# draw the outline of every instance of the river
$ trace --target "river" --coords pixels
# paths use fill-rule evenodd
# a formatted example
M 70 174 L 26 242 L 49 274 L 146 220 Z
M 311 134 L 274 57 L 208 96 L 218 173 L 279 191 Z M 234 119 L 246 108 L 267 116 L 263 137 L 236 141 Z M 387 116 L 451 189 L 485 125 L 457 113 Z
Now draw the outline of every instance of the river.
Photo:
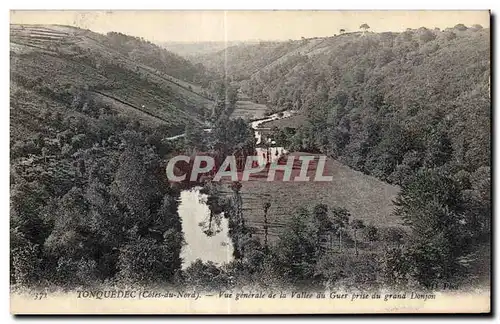
M 201 187 L 195 187 L 181 192 L 178 212 L 182 220 L 182 225 L 186 244 L 183 249 L 181 255 L 183 261 L 184 268 L 188 266 L 199 258 L 203 261 L 211 261 L 215 263 L 221 264 L 232 260 L 233 247 L 230 239 L 228 235 L 228 221 L 222 213 L 215 218 L 210 223 L 210 211 L 207 202 L 208 196 L 200 192 Z
M 260 166 L 261 165 L 274 162 L 281 156 L 288 153 L 283 147 L 275 146 L 275 143 L 272 139 L 268 138 L 266 143 L 264 143 L 262 132 L 258 130 L 259 126 L 263 123 L 279 119 L 287 118 L 291 116 L 296 112 L 292 111 L 285 111 L 281 113 L 276 113 L 268 117 L 251 122 L 251 127 L 255 130 L 256 146 L 257 144 L 256 151 L 257 155 L 259 158 L 258 162 Z
M 207 204 L 208 195 L 201 193 L 201 187 L 194 187 L 194 188 L 183 190 L 180 196 L 180 203 L 178 211 L 181 218 L 186 244 L 183 248 L 181 255 L 183 262 L 183 268 L 187 267 L 193 262 L 199 259 L 203 261 L 211 261 L 219 265 L 232 261 L 233 257 L 233 249 L 231 241 L 228 235 L 228 220 L 223 217 L 223 213 L 212 218 L 212 222 L 210 222 L 210 210 Z M 256 152 L 259 157 L 259 165 L 275 161 L 282 155 L 288 152 L 282 147 L 274 146 L 275 142 L 269 138 L 265 138 L 258 129 L 261 124 L 270 121 L 289 117 L 295 112 L 291 111 L 285 111 L 285 112 L 274 114 L 262 119 L 256 120 L 251 122 L 251 126 L 255 130 L 256 146 Z M 174 137 L 181 138 L 184 134 Z M 262 143 L 264 138 L 267 143 Z

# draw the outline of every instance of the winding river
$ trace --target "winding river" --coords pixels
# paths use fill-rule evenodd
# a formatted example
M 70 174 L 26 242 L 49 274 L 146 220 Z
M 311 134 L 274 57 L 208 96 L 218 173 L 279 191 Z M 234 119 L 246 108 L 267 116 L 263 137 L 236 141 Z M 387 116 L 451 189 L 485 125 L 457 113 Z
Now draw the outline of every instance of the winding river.
M 220 265 L 229 262 L 233 259 L 233 249 L 231 241 L 228 234 L 228 221 L 223 214 L 216 216 L 210 221 L 210 210 L 207 204 L 208 195 L 201 193 L 201 187 L 194 187 L 194 188 L 183 190 L 180 196 L 180 203 L 178 211 L 181 218 L 186 244 L 183 248 L 181 255 L 183 262 L 183 268 L 187 267 L 193 262 L 199 259 L 205 262 L 210 261 Z M 251 126 L 255 130 L 256 146 L 256 152 L 259 157 L 259 165 L 275 161 L 282 155 L 288 152 L 282 147 L 274 146 L 275 142 L 272 139 L 265 137 L 259 129 L 260 125 L 266 122 L 289 117 L 295 112 L 292 111 L 286 111 L 281 113 L 277 113 L 263 119 L 256 120 L 251 122 Z M 176 139 L 185 135 L 181 134 L 169 139 Z

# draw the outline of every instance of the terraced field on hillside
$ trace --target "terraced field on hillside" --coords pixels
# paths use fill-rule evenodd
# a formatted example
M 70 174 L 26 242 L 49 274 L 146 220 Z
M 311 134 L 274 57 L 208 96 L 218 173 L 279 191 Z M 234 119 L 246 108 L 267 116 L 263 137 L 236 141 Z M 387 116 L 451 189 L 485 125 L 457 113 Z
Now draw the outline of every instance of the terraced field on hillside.
M 137 62 L 107 45 L 105 41 L 106 36 L 80 29 L 66 26 L 24 25 L 12 25 L 10 30 L 11 54 L 11 79 L 14 87 L 35 89 L 39 92 L 48 91 L 58 93 L 71 92 L 77 89 L 93 93 L 96 99 L 103 100 L 120 114 L 130 115 L 145 122 L 176 127 L 184 125 L 189 119 L 201 124 L 205 109 L 211 109 L 213 102 L 195 92 L 197 86 L 164 74 L 153 68 Z M 17 109 L 30 109 L 19 104 Z

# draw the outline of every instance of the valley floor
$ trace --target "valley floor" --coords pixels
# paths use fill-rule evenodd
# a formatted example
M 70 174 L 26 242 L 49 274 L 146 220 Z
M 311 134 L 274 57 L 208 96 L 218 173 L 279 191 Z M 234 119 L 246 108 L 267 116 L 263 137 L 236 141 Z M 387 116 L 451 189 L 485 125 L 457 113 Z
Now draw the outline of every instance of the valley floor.
M 270 202 L 271 206 L 268 212 L 269 230 L 270 239 L 278 238 L 281 228 L 285 225 L 291 214 L 295 212 L 300 207 L 311 209 L 318 204 L 326 204 L 329 208 L 338 207 L 347 208 L 351 213 L 351 219 L 360 219 L 367 225 L 371 224 L 381 228 L 393 227 L 402 225 L 399 217 L 393 215 L 394 206 L 393 202 L 399 191 L 399 187 L 385 183 L 375 178 L 354 170 L 333 159 L 328 158 L 323 175 L 332 175 L 334 179 L 330 182 L 316 182 L 312 181 L 316 172 L 316 167 L 309 168 L 308 175 L 312 178 L 309 182 L 280 181 L 283 172 L 277 172 L 276 177 L 277 181 L 267 181 L 267 171 L 262 171 L 262 177 L 251 177 L 250 181 L 242 182 L 243 213 L 248 226 L 253 227 L 261 234 L 264 223 L 263 203 Z M 301 171 L 299 166 L 292 172 L 292 178 Z M 224 186 L 224 191 L 230 195 L 230 190 L 228 186 Z M 307 155 L 309 154 L 296 152 L 290 155 Z
M 276 239 L 289 218 L 299 207 L 312 208 L 318 204 L 326 204 L 329 208 L 338 207 L 347 208 L 351 213 L 351 219 L 361 219 L 366 225 L 370 224 L 380 227 L 386 227 L 401 226 L 401 219 L 393 214 L 394 206 L 393 201 L 399 192 L 399 187 L 389 184 L 350 168 L 333 159 L 328 158 L 323 175 L 332 175 L 334 179 L 330 182 L 316 182 L 312 181 L 316 172 L 316 164 L 312 164 L 308 171 L 311 181 L 305 182 L 299 182 L 267 181 L 267 171 L 263 171 L 262 176 L 250 177 L 250 181 L 242 182 L 243 211 L 248 226 L 253 227 L 259 234 L 263 234 L 264 218 L 263 205 L 266 201 L 271 203 L 268 215 L 270 240 Z M 237 107 L 232 116 L 242 116 L 254 120 L 264 117 L 266 106 L 254 103 L 244 97 L 242 101 L 238 101 Z M 276 126 L 294 126 L 305 117 L 298 114 L 293 116 L 265 123 L 265 127 Z M 292 178 L 300 172 L 300 165 L 295 165 Z M 289 155 L 295 155 L 297 160 L 299 155 L 311 155 L 308 153 L 294 152 Z M 276 179 L 282 179 L 283 173 L 277 172 Z M 224 186 L 225 191 L 230 194 L 229 186 Z
M 236 104 L 236 107 L 231 116 L 232 118 L 236 118 L 240 117 L 247 120 L 251 120 L 260 119 L 264 118 L 267 110 L 267 106 L 263 104 L 260 104 L 253 102 L 247 97 L 243 95 L 240 95 L 238 100 Z

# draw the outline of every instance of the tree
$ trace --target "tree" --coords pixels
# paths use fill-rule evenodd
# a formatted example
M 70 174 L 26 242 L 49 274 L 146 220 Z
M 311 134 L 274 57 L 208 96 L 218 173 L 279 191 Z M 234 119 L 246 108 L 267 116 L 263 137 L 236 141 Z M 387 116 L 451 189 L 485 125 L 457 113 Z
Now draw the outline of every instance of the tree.
M 141 238 L 137 237 L 127 244 L 120 248 L 120 252 L 117 266 L 119 271 L 118 275 L 121 280 L 135 284 L 137 283 L 142 284 L 153 283 L 157 284 L 170 282 L 174 282 L 175 276 L 180 269 L 180 263 L 175 261 L 178 257 L 178 252 L 169 248 L 169 243 L 159 243 L 150 238 Z
M 491 228 L 491 172 L 489 167 L 480 167 L 475 172 L 470 175 L 470 187 L 465 187 L 462 191 L 462 197 L 464 201 L 464 207 L 466 211 L 466 217 L 465 221 L 468 225 L 468 229 L 470 232 L 473 241 L 484 242 L 488 242 L 490 238 Z
M 384 253 L 384 258 L 383 271 L 385 278 L 385 282 L 389 285 L 393 287 L 400 287 L 404 289 L 408 289 L 408 276 L 412 270 L 412 257 L 408 249 L 404 249 L 399 246 L 396 248 L 387 249 Z
M 328 206 L 324 204 L 317 204 L 313 209 L 313 215 L 315 220 L 319 227 L 318 230 L 318 252 L 322 252 L 321 240 L 332 228 L 332 226 L 330 220 L 328 216 Z
M 357 232 L 359 229 L 363 229 L 365 226 L 362 220 L 354 219 L 351 223 L 351 227 L 354 231 L 354 239 L 355 251 L 355 255 L 358 256 L 359 252 L 358 254 L 357 237 Z
M 205 140 L 206 136 L 204 130 L 193 122 L 188 122 L 185 128 L 185 132 L 184 141 L 186 148 L 187 148 L 193 151 L 199 150 L 203 151 L 205 147 Z
M 472 247 L 468 240 L 469 232 L 466 224 L 460 187 L 455 180 L 441 170 L 423 169 L 417 173 L 414 179 L 403 187 L 396 201 L 396 213 L 412 228 L 412 258 L 417 280 L 425 286 L 454 279 L 460 278 L 462 269 L 459 263 L 459 258 L 467 254 Z
M 240 190 L 241 192 L 242 184 L 238 181 L 233 181 L 230 186 L 232 193 L 229 211 L 228 211 L 230 216 L 229 223 L 229 232 L 231 238 L 233 242 L 234 250 L 234 255 L 237 260 L 244 257 L 245 248 L 243 243 L 245 239 L 247 233 L 247 229 L 245 223 L 243 215 L 243 203 Z
M 147 173 L 143 157 L 138 148 L 130 148 L 121 154 L 119 161 L 119 166 L 116 172 L 114 180 L 114 190 L 116 190 L 117 195 L 129 209 L 131 216 L 133 215 L 139 219 L 143 217 L 143 212 L 147 212 L 151 197 L 155 189 L 150 185 L 150 181 L 152 181 L 151 175 Z
M 432 31 L 425 28 L 426 29 L 420 29 L 418 30 L 419 38 L 422 43 L 426 43 L 431 41 L 435 39 L 436 37 L 436 33 L 435 35 Z
M 450 31 L 446 31 L 445 34 L 446 39 L 449 41 L 450 41 L 456 38 L 457 36 L 458 35 L 454 32 Z
M 342 251 L 342 235 L 349 223 L 350 213 L 347 209 L 339 207 L 336 207 L 332 209 L 332 226 L 338 234 L 339 236 L 339 250 Z
M 382 239 L 387 242 L 392 244 L 396 243 L 395 244 L 399 247 L 403 241 L 404 234 L 404 230 L 398 227 L 390 227 L 384 230 L 382 234 Z
M 367 24 L 365 23 L 361 25 L 360 28 L 361 29 L 363 30 L 363 35 L 369 28 L 370 30 L 370 26 Z
M 371 224 L 365 227 L 363 231 L 366 239 L 367 240 L 371 242 L 373 242 L 378 241 L 379 237 L 378 228 L 375 226 Z
M 39 257 L 39 246 L 30 242 L 19 230 L 18 228 L 11 228 L 10 233 L 10 243 L 11 253 L 10 251 L 11 261 L 10 265 L 11 271 L 11 283 L 25 286 L 34 284 L 44 275 L 40 272 L 41 260 Z
M 199 259 L 197 260 L 187 267 L 183 272 L 185 278 L 184 281 L 186 285 L 203 291 L 212 291 L 214 290 L 221 291 L 225 289 L 229 289 L 231 280 L 226 272 L 211 261 L 205 263 Z
M 268 221 L 267 217 L 268 211 L 271 206 L 271 204 L 270 202 L 266 202 L 263 204 L 264 216 L 264 228 L 265 234 L 264 243 L 264 247 L 267 254 L 268 248 Z
M 478 31 L 484 28 L 479 24 L 475 24 L 471 26 L 471 29 L 475 30 L 473 31 Z
M 455 29 L 459 31 L 466 31 L 468 28 L 463 24 L 458 24 L 454 26 L 454 30 Z
M 451 159 L 453 151 L 452 143 L 446 131 L 442 125 L 436 129 L 433 129 L 428 135 L 426 155 L 424 161 L 424 166 L 431 167 L 438 167 L 443 165 Z
M 276 265 L 278 270 L 286 280 L 300 285 L 304 281 L 310 282 L 314 277 L 319 248 L 317 244 L 318 240 L 318 225 L 314 218 L 306 209 L 300 208 L 297 212 L 293 214 L 279 237 L 279 240 L 275 248 Z
M 231 119 L 227 117 L 220 118 L 214 126 L 214 128 L 210 135 L 211 147 L 221 153 L 224 158 L 229 154 L 235 155 L 253 152 L 255 144 L 255 138 L 253 130 L 243 118 Z

